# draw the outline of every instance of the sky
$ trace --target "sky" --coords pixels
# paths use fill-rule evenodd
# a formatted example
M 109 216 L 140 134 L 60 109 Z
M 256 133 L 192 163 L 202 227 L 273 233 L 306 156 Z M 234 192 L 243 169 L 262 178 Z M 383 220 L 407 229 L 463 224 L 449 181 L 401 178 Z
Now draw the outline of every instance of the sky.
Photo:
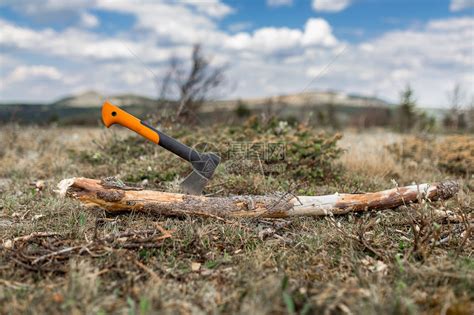
M 179 1 L 123 0 L 0 0 L 0 101 L 48 102 L 64 96 L 94 90 L 106 95 L 132 93 L 155 97 L 159 94 L 157 85 L 167 72 L 171 57 L 189 61 L 193 44 L 200 43 L 214 66 L 227 66 L 227 85 L 215 96 L 222 99 L 260 97 L 312 91 L 332 90 L 381 98 L 396 103 L 402 89 L 410 84 L 420 105 L 427 107 L 447 106 L 447 94 L 456 85 L 461 85 L 469 97 L 474 97 L 474 0 L 183 0 Z

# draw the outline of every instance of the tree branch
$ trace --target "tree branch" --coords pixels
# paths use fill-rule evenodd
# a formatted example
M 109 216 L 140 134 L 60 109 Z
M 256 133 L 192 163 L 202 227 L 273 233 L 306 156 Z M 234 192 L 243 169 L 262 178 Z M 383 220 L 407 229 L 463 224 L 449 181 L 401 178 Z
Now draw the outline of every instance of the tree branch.
M 110 212 L 116 213 L 134 211 L 160 215 L 177 216 L 193 215 L 197 216 L 242 217 L 255 217 L 278 218 L 296 216 L 316 216 L 341 215 L 353 212 L 360 212 L 372 210 L 382 210 L 395 208 L 399 206 L 424 200 L 432 201 L 449 199 L 456 194 L 459 189 L 458 183 L 450 181 L 431 184 L 422 184 L 396 188 L 379 192 L 360 194 L 337 194 L 321 196 L 288 196 L 284 199 L 279 196 L 247 196 L 213 197 L 197 196 L 146 190 L 125 190 L 118 188 L 106 188 L 100 180 L 84 178 L 71 178 L 61 181 L 58 186 L 60 195 L 77 199 L 82 203 L 88 206 L 98 206 Z

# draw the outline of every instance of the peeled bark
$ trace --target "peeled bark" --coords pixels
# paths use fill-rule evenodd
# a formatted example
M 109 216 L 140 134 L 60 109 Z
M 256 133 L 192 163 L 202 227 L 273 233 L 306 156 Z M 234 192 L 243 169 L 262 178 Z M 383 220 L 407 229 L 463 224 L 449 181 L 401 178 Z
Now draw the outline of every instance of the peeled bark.
M 424 184 L 401 187 L 373 193 L 355 194 L 338 194 L 319 196 L 295 196 L 291 195 L 269 196 L 250 196 L 213 197 L 197 196 L 138 189 L 124 186 L 111 186 L 99 180 L 83 178 L 71 178 L 61 181 L 58 186 L 60 195 L 76 198 L 82 203 L 88 206 L 97 206 L 114 213 L 125 212 L 144 212 L 159 215 L 180 216 L 189 215 L 213 216 L 278 218 L 294 216 L 324 216 L 332 214 L 337 215 L 363 211 L 391 209 L 406 204 L 415 203 L 425 199 L 431 201 L 448 199 L 456 194 L 459 189 L 458 183 L 450 181 L 431 184 Z

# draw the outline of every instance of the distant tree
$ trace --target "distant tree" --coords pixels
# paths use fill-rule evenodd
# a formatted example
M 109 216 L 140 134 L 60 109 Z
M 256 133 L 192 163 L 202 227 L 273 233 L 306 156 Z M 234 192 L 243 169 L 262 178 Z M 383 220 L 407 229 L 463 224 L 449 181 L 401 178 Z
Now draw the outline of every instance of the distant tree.
M 175 57 L 171 58 L 169 65 L 169 69 L 160 87 L 160 98 L 165 99 L 170 93 L 177 94 L 178 98 L 175 115 L 177 119 L 183 118 L 186 120 L 191 121 L 195 119 L 196 115 L 203 103 L 211 98 L 213 92 L 222 87 L 225 82 L 225 76 L 226 66 L 213 66 L 210 59 L 204 55 L 201 44 L 194 44 L 190 62 L 186 63 Z
M 408 84 L 405 89 L 401 93 L 401 98 L 400 103 L 397 110 L 397 124 L 396 128 L 401 132 L 409 132 L 413 130 L 417 122 L 416 101 L 414 97 L 414 92 L 410 85 Z
M 326 105 L 326 109 L 327 117 L 328 122 L 332 129 L 337 130 L 341 128 L 336 108 L 333 102 L 331 102 Z
M 262 109 L 261 115 L 262 123 L 266 125 L 277 122 L 279 118 L 281 118 L 284 111 L 288 104 L 285 102 L 284 97 L 280 96 L 276 98 L 274 97 L 270 97 L 265 100 L 265 103 Z
M 435 128 L 436 124 L 436 121 L 434 117 L 430 116 L 425 112 L 421 112 L 417 114 L 417 124 L 416 126 L 417 130 L 424 131 L 431 131 Z
M 416 100 L 414 96 L 414 92 L 409 83 L 401 93 L 400 102 L 396 110 L 394 117 L 394 128 L 400 132 L 425 131 L 430 131 L 434 129 L 435 125 L 435 119 L 427 114 L 427 112 L 422 110 L 417 109 Z
M 242 118 L 247 117 L 251 115 L 251 111 L 246 104 L 246 103 L 239 99 L 237 102 L 235 110 L 237 117 Z
M 450 106 L 448 111 L 443 119 L 443 124 L 445 128 L 453 130 L 461 130 L 466 129 L 468 124 L 466 114 L 464 111 L 464 105 L 466 101 L 466 94 L 463 88 L 460 84 L 456 84 L 453 88 L 453 90 L 447 93 L 447 98 Z
M 474 96 L 472 96 L 471 99 L 469 106 L 467 110 L 467 114 L 468 128 L 470 132 L 474 132 Z
M 320 126 L 324 126 L 328 125 L 328 122 L 327 115 L 326 111 L 320 110 L 318 110 L 316 115 L 317 121 Z

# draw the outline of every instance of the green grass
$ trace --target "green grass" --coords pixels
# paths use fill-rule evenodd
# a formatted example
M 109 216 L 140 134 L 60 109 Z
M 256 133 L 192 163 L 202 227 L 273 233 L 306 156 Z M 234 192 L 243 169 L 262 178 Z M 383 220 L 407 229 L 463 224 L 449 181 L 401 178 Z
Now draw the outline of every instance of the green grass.
M 0 248 L 0 313 L 7 314 L 203 314 L 316 314 L 325 312 L 329 314 L 409 314 L 424 313 L 471 314 L 474 300 L 474 277 L 472 236 L 466 236 L 466 225 L 435 221 L 429 214 L 432 209 L 446 209 L 472 217 L 472 177 L 459 178 L 463 190 L 458 197 L 450 201 L 393 210 L 330 218 L 295 218 L 290 220 L 234 219 L 152 217 L 141 214 L 111 216 L 98 209 L 86 209 L 74 200 L 60 198 L 53 192 L 59 179 L 74 176 L 94 177 L 118 176 L 131 184 L 141 185 L 147 178 L 147 188 L 174 191 L 177 183 L 190 169 L 162 149 L 121 132 L 82 129 L 32 128 L 22 130 L 14 126 L 0 128 L 0 237 L 3 242 L 35 232 L 55 232 L 60 235 L 15 244 L 14 250 Z M 180 128 L 180 139 L 190 144 L 206 139 L 225 152 L 229 142 L 250 139 L 260 142 L 282 140 L 289 146 L 285 160 L 278 162 L 286 168 L 271 168 L 273 162 L 226 159 L 206 191 L 216 195 L 247 193 L 260 194 L 289 191 L 299 194 L 324 194 L 338 192 L 362 192 L 393 187 L 392 175 L 396 174 L 400 185 L 416 180 L 432 181 L 455 177 L 434 165 L 401 163 L 387 155 L 380 159 L 389 172 L 378 172 L 373 158 L 369 169 L 365 159 L 355 160 L 354 151 L 342 152 L 337 138 L 306 127 L 291 127 L 282 134 L 272 127 L 254 126 L 235 130 L 228 128 L 187 131 Z M 37 265 L 32 265 L 30 257 L 69 246 L 85 246 L 96 236 L 100 238 L 113 233 L 154 229 L 156 223 L 173 233 L 156 248 L 126 249 L 103 246 L 48 259 Z M 415 246 L 413 226 L 418 226 L 426 238 Z M 374 135 L 352 135 L 364 148 L 363 140 Z M 45 187 L 40 190 L 33 185 L 40 179 L 45 181 Z M 275 231 L 265 236 L 260 232 L 270 228 Z M 433 242 L 448 236 L 449 240 L 440 244 Z M 192 263 L 200 263 L 200 270 L 192 270 Z M 373 148 L 365 144 L 368 157 Z M 30 134 L 36 135 L 32 143 Z

